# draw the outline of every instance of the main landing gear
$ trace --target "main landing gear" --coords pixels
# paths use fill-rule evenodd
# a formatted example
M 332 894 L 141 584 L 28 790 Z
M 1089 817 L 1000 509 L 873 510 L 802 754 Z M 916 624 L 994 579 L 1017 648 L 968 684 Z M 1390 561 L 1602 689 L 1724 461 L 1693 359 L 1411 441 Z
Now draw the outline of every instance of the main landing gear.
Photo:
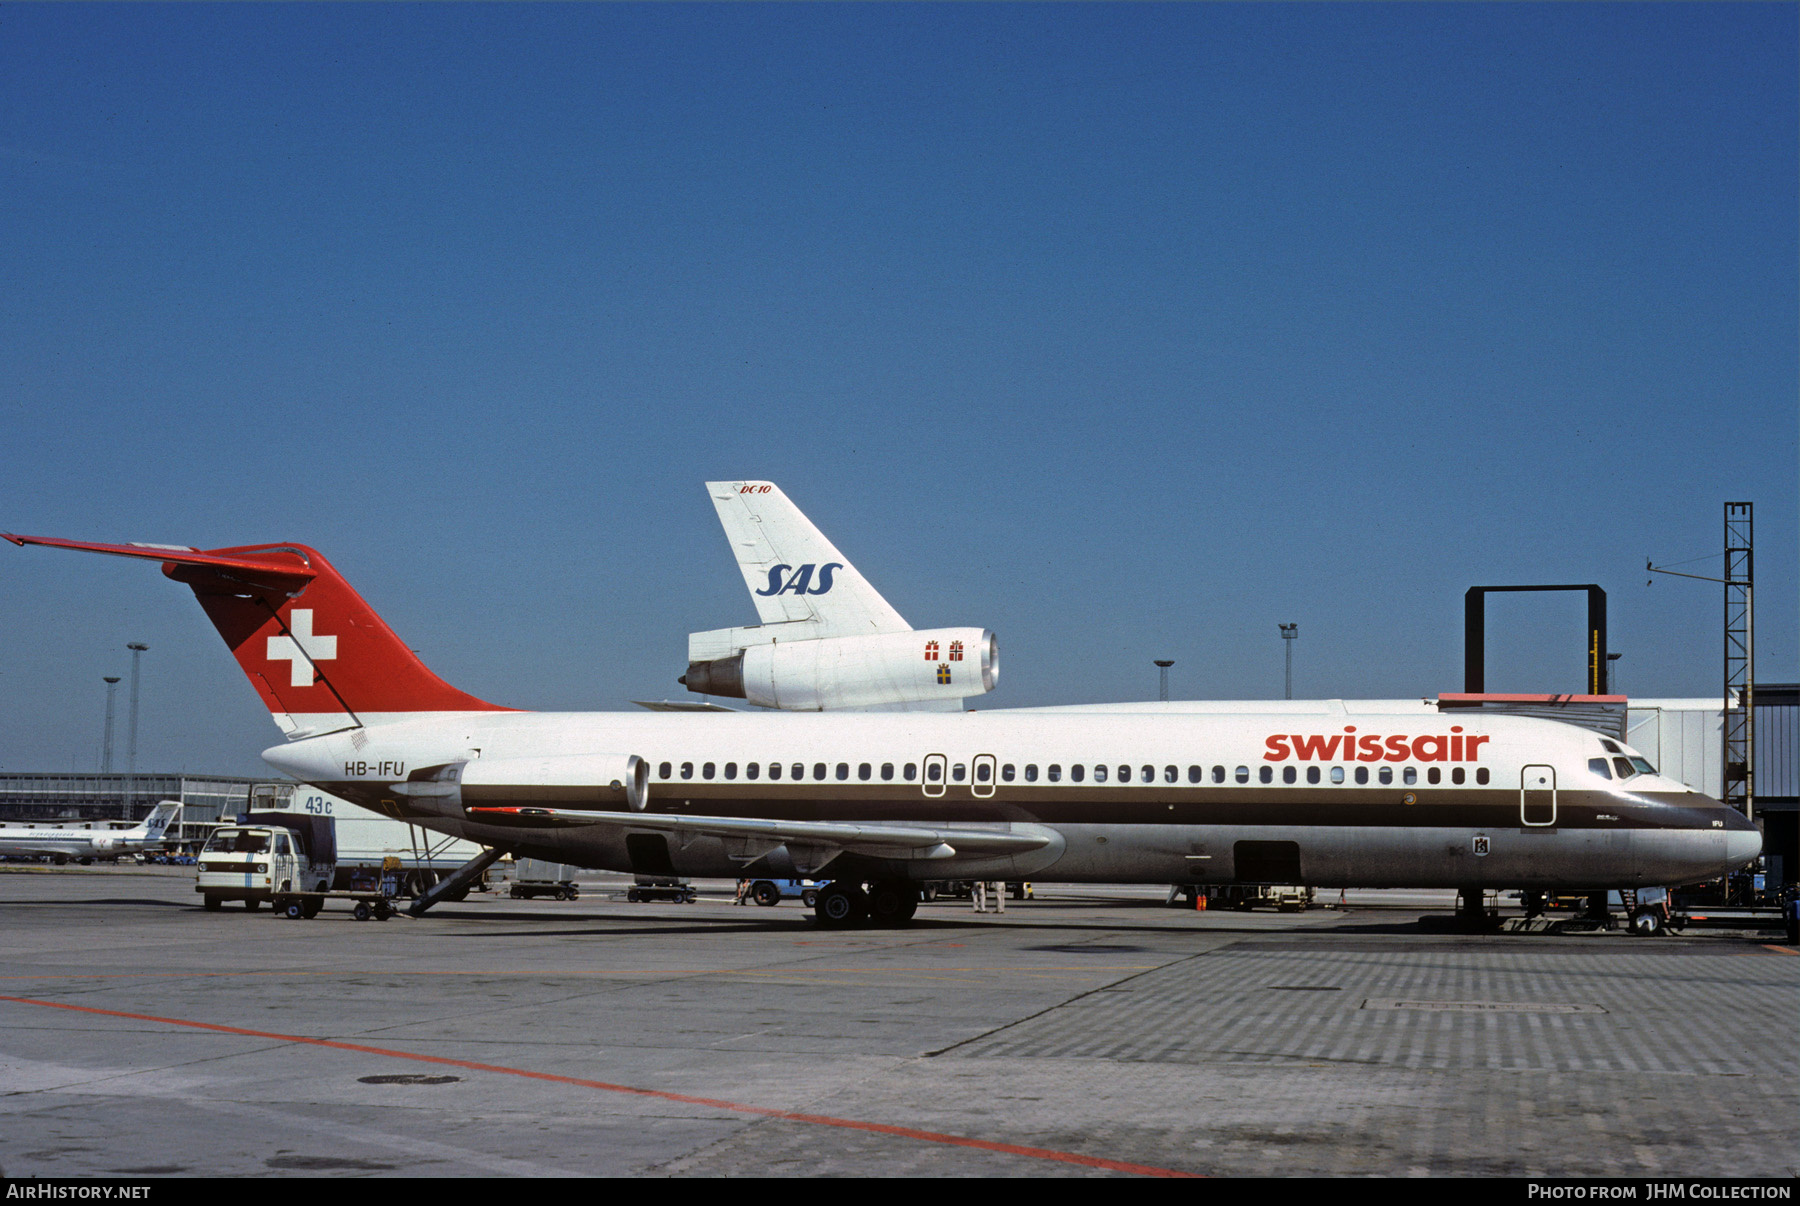
M 907 881 L 885 880 L 866 885 L 854 881 L 834 880 L 819 892 L 814 905 L 815 916 L 821 928 L 845 928 L 865 924 L 877 927 L 896 927 L 908 925 L 916 912 L 920 901 L 919 886 Z

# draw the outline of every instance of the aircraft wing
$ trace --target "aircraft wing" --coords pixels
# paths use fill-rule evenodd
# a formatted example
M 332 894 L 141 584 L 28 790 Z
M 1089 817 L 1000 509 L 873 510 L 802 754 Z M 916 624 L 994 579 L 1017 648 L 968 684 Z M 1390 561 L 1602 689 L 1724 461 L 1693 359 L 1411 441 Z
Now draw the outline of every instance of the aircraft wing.
M 1055 840 L 1051 833 L 989 830 L 933 825 L 839 823 L 676 815 L 632 812 L 603 812 L 523 806 L 476 807 L 465 810 L 471 819 L 525 828 L 562 828 L 607 825 L 632 830 L 660 832 L 686 842 L 701 837 L 719 838 L 739 845 L 732 855 L 750 861 L 782 846 L 804 848 L 812 857 L 795 859 L 821 868 L 840 852 L 887 859 L 929 860 L 998 857 L 1037 851 Z
M 912 631 L 907 623 L 775 484 L 767 481 L 707 482 L 709 494 L 763 624 L 807 624 L 805 632 L 792 630 L 789 639 L 880 634 Z

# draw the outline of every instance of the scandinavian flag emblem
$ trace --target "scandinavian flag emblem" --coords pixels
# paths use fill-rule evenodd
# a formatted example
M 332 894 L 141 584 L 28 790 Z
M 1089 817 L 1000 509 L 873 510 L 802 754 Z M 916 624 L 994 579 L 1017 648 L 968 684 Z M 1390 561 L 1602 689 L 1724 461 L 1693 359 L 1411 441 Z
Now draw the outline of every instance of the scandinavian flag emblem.
M 937 661 L 939 657 L 939 642 L 932 640 L 926 643 L 924 654 L 924 659 L 928 661 Z
M 959 661 L 963 660 L 964 647 L 962 641 L 952 641 L 949 646 L 948 653 L 948 660 L 953 661 Z
M 952 674 L 951 667 L 947 664 L 940 664 L 937 669 L 937 682 L 940 684 L 950 684 L 952 680 L 951 676 Z
M 336 659 L 338 638 L 334 636 L 316 635 L 312 631 L 314 612 L 310 609 L 297 609 L 291 612 L 289 627 L 293 637 L 277 636 L 268 638 L 267 657 L 270 662 L 286 660 L 291 663 L 290 686 L 303 687 L 314 685 L 314 662 Z

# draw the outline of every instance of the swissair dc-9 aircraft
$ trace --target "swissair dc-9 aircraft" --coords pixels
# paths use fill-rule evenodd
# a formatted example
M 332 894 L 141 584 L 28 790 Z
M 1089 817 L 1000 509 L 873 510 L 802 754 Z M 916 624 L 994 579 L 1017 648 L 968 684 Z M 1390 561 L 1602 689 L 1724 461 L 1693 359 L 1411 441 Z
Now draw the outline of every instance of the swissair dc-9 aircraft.
M 0 827 L 0 855 L 15 856 L 50 855 L 58 864 L 71 859 L 113 858 L 117 855 L 164 848 L 166 844 L 165 834 L 180 812 L 181 803 L 163 800 L 139 825 L 129 829 L 63 828 L 48 826 Z
M 928 712 L 764 712 L 528 713 L 478 700 L 435 677 L 316 550 L 290 543 L 209 550 L 7 536 L 10 541 L 151 560 L 193 591 L 287 739 L 262 755 L 276 769 L 363 806 L 493 848 L 433 891 L 453 892 L 501 852 L 643 875 L 831 877 L 814 908 L 820 924 L 904 924 L 916 910 L 920 880 L 957 879 L 1548 890 L 1674 885 L 1722 875 L 1757 856 L 1761 837 L 1741 814 L 1658 774 L 1634 751 L 1586 729 L 1525 717 L 1373 709 L 1335 702 L 1258 713 L 1120 708 Z M 928 633 L 874 632 L 838 638 L 911 642 L 921 670 L 949 655 Z M 800 604 L 793 565 L 763 583 Z

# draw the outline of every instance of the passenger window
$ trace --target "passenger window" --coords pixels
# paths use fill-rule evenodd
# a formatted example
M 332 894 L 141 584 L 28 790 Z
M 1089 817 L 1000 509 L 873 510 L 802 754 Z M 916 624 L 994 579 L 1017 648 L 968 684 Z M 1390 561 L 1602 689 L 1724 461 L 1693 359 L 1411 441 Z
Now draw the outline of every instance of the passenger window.
M 891 781 L 894 777 L 894 765 L 890 763 L 884 763 L 881 767 L 880 777 L 884 781 Z
M 1024 770 L 1024 777 L 1026 782 L 1035 782 L 1038 777 L 1038 767 L 1034 764 L 1026 764 Z
M 1588 769 L 1593 773 L 1606 780 L 1611 781 L 1612 777 L 1606 758 L 1593 758 L 1588 760 Z
M 1049 782 L 1056 782 L 1060 781 L 1061 769 L 1060 764 L 1050 764 L 1047 768 L 1047 772 L 1046 777 Z
M 693 778 L 693 764 L 690 762 L 685 762 L 681 764 L 680 775 L 681 779 L 685 780 Z
M 1104 783 L 1108 781 L 1108 768 L 1104 765 L 1096 765 L 1094 768 L 1094 781 L 1097 783 Z
M 1225 782 L 1226 778 L 1226 769 L 1222 766 L 1215 765 L 1212 769 L 1212 781 L 1216 784 L 1221 784 Z
M 724 768 L 725 771 L 724 778 L 728 780 L 736 780 L 738 767 L 735 762 L 727 762 Z
M 1345 778 L 1344 769 L 1340 766 L 1335 766 L 1331 768 L 1330 777 L 1331 782 L 1335 784 L 1341 784 L 1345 782 Z
M 978 762 L 975 766 L 975 777 L 978 782 L 985 783 L 989 782 L 992 776 L 992 768 L 990 763 L 986 762 Z
M 1127 765 L 1122 765 L 1118 767 L 1118 776 L 1117 781 L 1123 784 L 1129 784 L 1132 780 L 1132 773 L 1131 768 Z
M 1173 765 L 1167 765 L 1164 769 L 1164 782 L 1172 784 L 1177 783 L 1179 779 L 1179 775 L 1178 768 Z
M 1309 784 L 1318 784 L 1320 781 L 1320 769 L 1316 766 L 1308 766 L 1306 769 L 1306 779 Z
M 952 780 L 959 783 L 965 780 L 965 765 L 959 763 L 953 765 L 951 769 L 951 774 Z
M 782 776 L 782 765 L 777 762 L 770 762 L 768 769 L 768 777 L 772 780 L 779 780 Z
M 1435 767 L 1430 767 L 1427 772 L 1427 776 L 1428 782 L 1435 785 L 1441 781 L 1441 772 L 1439 768 Z
M 933 783 L 939 782 L 941 777 L 943 768 L 939 763 L 933 762 L 926 765 L 926 780 Z
M 1015 775 L 1015 768 L 1013 764 L 1008 763 L 1003 765 L 1001 769 L 1001 777 L 1003 781 L 1010 782 L 1014 781 Z
M 705 780 L 712 780 L 715 776 L 716 764 L 709 762 L 702 766 L 701 777 Z
M 1155 767 L 1148 765 L 1143 765 L 1141 769 L 1140 777 L 1142 782 L 1147 783 L 1151 783 L 1155 781 Z
M 813 779 L 821 781 L 827 778 L 827 766 L 823 763 L 815 763 L 813 767 Z
M 903 769 L 903 777 L 907 782 L 911 782 L 915 781 L 916 773 L 916 764 L 907 763 Z
M 1188 782 L 1191 784 L 1197 784 L 1201 782 L 1203 777 L 1202 768 L 1196 765 L 1190 765 L 1188 768 Z
M 1489 770 L 1484 767 L 1476 769 L 1476 781 L 1478 785 L 1488 785 L 1490 776 Z
M 755 763 L 746 764 L 745 771 L 745 778 L 751 780 L 756 780 L 759 776 L 759 765 Z
M 1451 774 L 1451 780 L 1453 784 L 1460 785 L 1464 783 L 1465 779 L 1465 768 L 1457 767 L 1452 769 Z
M 1369 781 L 1369 772 L 1367 766 L 1358 766 L 1355 772 L 1355 782 L 1360 785 L 1366 785 Z
M 835 774 L 837 780 L 842 781 L 846 781 L 849 776 L 849 767 L 847 763 L 837 763 Z
M 1073 764 L 1070 768 L 1070 780 L 1073 782 L 1082 782 L 1085 777 L 1085 767 L 1081 764 Z
M 1295 784 L 1298 776 L 1296 767 L 1289 765 L 1282 768 L 1282 781 L 1286 784 Z
M 1258 777 L 1260 782 L 1267 784 L 1273 782 L 1273 768 L 1264 764 L 1259 769 Z
M 799 781 L 805 779 L 805 771 L 804 764 L 796 763 L 789 768 L 791 772 L 790 777 L 794 780 Z
M 659 765 L 658 778 L 665 780 L 671 778 L 672 767 L 669 762 L 664 762 Z
M 859 781 L 869 781 L 872 777 L 872 768 L 871 764 L 864 763 L 859 765 L 857 774 Z
M 1415 785 L 1417 781 L 1417 771 L 1415 767 L 1408 766 L 1404 768 L 1402 777 L 1404 785 Z
M 1235 770 L 1235 781 L 1241 784 L 1247 784 L 1250 778 L 1249 773 L 1249 767 L 1241 765 Z
M 1378 779 L 1381 784 L 1387 785 L 1393 783 L 1393 768 L 1386 766 L 1382 766 L 1378 772 Z

